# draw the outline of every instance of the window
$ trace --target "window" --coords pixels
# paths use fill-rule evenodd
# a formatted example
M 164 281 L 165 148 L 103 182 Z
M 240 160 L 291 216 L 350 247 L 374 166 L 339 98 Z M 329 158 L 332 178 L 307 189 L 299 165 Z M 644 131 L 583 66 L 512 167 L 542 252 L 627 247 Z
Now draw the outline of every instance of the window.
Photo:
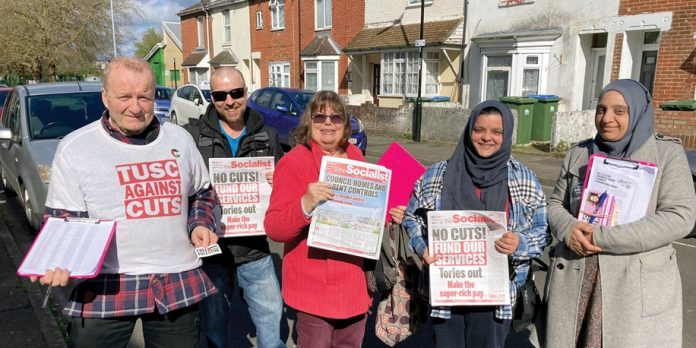
M 426 51 L 425 54 L 425 95 L 437 95 L 439 92 L 439 66 L 440 52 L 436 51 Z
M 285 0 L 271 0 L 270 5 L 272 25 L 272 30 L 280 29 L 284 29 L 284 4 Z
M 401 52 L 385 52 L 382 56 L 382 88 L 381 93 L 388 95 L 399 95 L 414 96 L 418 94 L 419 51 L 403 51 Z M 426 95 L 436 95 L 439 91 L 439 52 L 435 51 L 424 51 L 424 64 L 422 87 L 422 93 Z
M 305 68 L 305 88 L 312 91 L 327 90 L 337 91 L 336 61 L 306 61 L 304 66 Z
M 232 41 L 231 28 L 231 18 L 230 11 L 226 10 L 222 12 L 224 20 L 224 42 L 230 42 Z
M 539 55 L 529 55 L 525 57 L 525 62 L 523 66 L 522 86 L 522 90 L 521 95 L 526 97 L 526 96 L 538 94 L 539 89 L 540 75 L 540 68 L 541 70 Z
M 191 84 L 194 84 L 198 86 L 201 86 L 201 82 L 206 83 L 208 82 L 208 69 L 206 68 L 189 68 L 189 80 Z
M 256 29 L 262 29 L 263 27 L 263 14 L 261 11 L 257 11 L 256 14 Z
M 281 63 L 273 63 L 269 64 L 269 85 L 279 87 L 290 87 L 290 65 L 286 61 Z
M 500 97 L 508 95 L 510 83 L 510 74 L 512 63 L 512 56 L 508 55 L 503 55 L 499 56 L 486 56 L 487 60 L 484 80 L 485 82 L 485 100 L 496 100 Z
M 198 47 L 204 47 L 204 31 L 203 18 L 204 17 L 201 16 L 197 17 L 197 24 L 198 42 Z
M 331 28 L 332 24 L 332 0 L 316 0 L 316 12 L 315 16 L 316 20 L 315 26 L 317 30 L 326 29 Z

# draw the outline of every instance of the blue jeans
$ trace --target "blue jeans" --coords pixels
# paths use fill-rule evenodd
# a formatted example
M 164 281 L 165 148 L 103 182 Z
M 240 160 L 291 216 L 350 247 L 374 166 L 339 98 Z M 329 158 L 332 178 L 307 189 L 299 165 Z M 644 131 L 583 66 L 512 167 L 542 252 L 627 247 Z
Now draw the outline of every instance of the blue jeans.
M 286 347 L 280 337 L 280 324 L 283 308 L 283 302 L 278 281 L 270 255 L 259 260 L 253 261 L 237 266 L 237 279 L 241 288 L 257 333 L 257 346 L 261 348 L 267 348 Z M 230 305 L 233 295 L 234 284 L 232 266 L 218 263 L 204 263 L 203 268 L 218 290 L 217 294 L 208 297 L 200 303 L 200 313 L 201 321 L 199 346 L 218 347 L 229 347 L 229 324 L 231 320 Z
M 269 255 L 259 260 L 248 262 L 237 267 L 237 278 L 241 289 L 243 289 L 243 296 L 248 306 L 251 318 L 256 328 L 257 334 L 257 346 L 261 348 L 267 348 L 286 347 L 280 337 L 280 325 L 283 309 L 283 302 L 278 281 L 271 256 Z

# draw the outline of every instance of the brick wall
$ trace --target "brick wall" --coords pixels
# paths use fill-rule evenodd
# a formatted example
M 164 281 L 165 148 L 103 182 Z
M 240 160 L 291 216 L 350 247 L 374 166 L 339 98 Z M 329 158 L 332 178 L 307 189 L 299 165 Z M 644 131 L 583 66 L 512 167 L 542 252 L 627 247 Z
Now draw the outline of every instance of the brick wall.
M 285 28 L 281 30 L 272 30 L 271 15 L 267 0 L 250 0 L 249 5 L 249 11 L 251 27 L 251 47 L 252 51 L 261 53 L 260 67 L 261 77 L 260 86 L 269 86 L 269 62 L 290 62 L 290 71 L 291 87 L 298 88 L 303 88 L 302 74 L 303 68 L 300 58 L 300 51 L 314 39 L 315 35 L 314 8 L 315 0 L 285 1 Z M 345 47 L 363 27 L 364 21 L 364 1 L 333 0 L 331 35 L 341 49 Z M 339 61 L 338 73 L 339 91 L 342 95 L 348 92 L 348 84 L 343 78 L 348 66 L 347 56 L 342 55 Z M 263 18 L 263 29 L 256 29 L 256 11 L 261 11 Z M 298 18 L 298 9 L 301 13 L 301 18 Z
M 653 88 L 653 97 L 656 109 L 663 102 L 672 100 L 693 99 L 696 85 L 696 39 L 693 34 L 696 30 L 696 1 L 692 0 L 621 0 L 619 15 L 638 15 L 638 14 L 668 11 L 673 13 L 672 24 L 672 29 L 661 33 L 660 44 L 658 55 L 655 80 Z M 615 61 L 620 58 L 620 49 L 615 51 Z
M 619 74 L 621 54 L 623 42 L 623 35 L 624 34 L 620 33 L 615 35 L 614 55 L 612 64 L 611 75 L 611 80 L 615 80 L 618 79 Z
M 182 59 L 184 59 L 198 46 L 197 39 L 197 15 L 189 15 L 187 16 L 181 16 L 181 26 L 182 48 Z M 181 68 L 182 72 L 182 84 L 186 84 L 190 82 L 189 81 L 188 70 L 185 68 Z
M 696 111 L 673 111 L 657 110 L 655 113 L 655 129 L 656 133 L 661 133 L 682 139 L 682 143 L 685 148 L 696 148 Z

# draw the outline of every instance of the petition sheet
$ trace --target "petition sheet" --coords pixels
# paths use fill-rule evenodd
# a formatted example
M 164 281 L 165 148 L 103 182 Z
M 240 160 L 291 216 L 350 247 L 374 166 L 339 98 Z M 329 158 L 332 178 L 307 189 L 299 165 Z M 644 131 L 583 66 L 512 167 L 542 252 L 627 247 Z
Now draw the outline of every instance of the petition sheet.
M 578 220 L 594 224 L 610 226 L 629 223 L 637 220 L 645 216 L 649 203 L 658 169 L 654 163 L 640 162 L 611 158 L 600 155 L 592 155 L 588 165 L 589 174 L 587 177 L 583 191 Z
M 252 157 L 248 158 L 209 158 L 210 178 L 211 182 L 220 202 L 220 208 L 215 210 L 218 223 L 217 234 L 221 237 L 233 237 L 257 235 L 265 235 L 263 221 L 270 202 L 271 187 L 266 178 L 266 172 L 274 171 L 274 157 Z
M 495 251 L 495 240 L 501 237 L 506 231 L 506 212 L 488 211 L 429 211 L 428 216 L 428 240 L 429 254 L 439 259 L 429 266 L 430 286 L 430 302 L 432 306 L 500 305 L 510 304 L 510 285 L 507 255 Z
M 386 213 L 388 196 L 391 177 L 391 170 L 384 167 L 360 161 L 324 156 L 321 165 L 319 181 L 330 183 L 335 194 L 334 199 L 323 203 L 315 208 L 309 231 L 308 246 L 374 259 L 379 258 Z

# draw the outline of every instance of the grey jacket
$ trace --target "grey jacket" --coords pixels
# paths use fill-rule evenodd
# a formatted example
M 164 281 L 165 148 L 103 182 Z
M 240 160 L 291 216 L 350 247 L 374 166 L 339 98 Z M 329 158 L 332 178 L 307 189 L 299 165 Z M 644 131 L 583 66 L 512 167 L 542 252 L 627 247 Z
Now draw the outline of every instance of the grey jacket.
M 604 250 L 599 256 L 602 302 L 603 347 L 682 347 L 682 289 L 675 251 L 670 243 L 688 235 L 696 220 L 696 199 L 691 174 L 683 148 L 675 139 L 657 136 L 648 139 L 630 158 L 657 163 L 658 171 L 646 217 L 632 223 L 615 226 L 595 226 L 593 242 Z M 576 329 L 577 307 L 585 260 L 567 248 L 570 232 L 577 219 L 580 200 L 580 189 L 584 180 L 591 141 L 586 141 L 570 149 L 566 157 L 548 206 L 549 225 L 552 233 L 558 241 L 551 253 L 551 266 L 546 283 L 546 297 L 548 304 L 545 342 L 547 347 L 573 347 Z

